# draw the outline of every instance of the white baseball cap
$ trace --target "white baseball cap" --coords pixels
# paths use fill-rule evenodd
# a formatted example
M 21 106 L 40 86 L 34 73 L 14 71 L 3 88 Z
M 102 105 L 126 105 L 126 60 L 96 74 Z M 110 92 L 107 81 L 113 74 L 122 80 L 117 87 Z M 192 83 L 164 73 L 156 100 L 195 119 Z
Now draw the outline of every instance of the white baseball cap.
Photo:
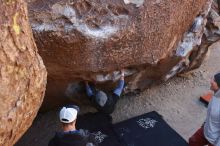
M 76 121 L 78 110 L 79 112 L 79 109 L 74 107 L 63 107 L 60 112 L 60 121 L 64 123 L 70 123 L 74 121 L 75 119 Z

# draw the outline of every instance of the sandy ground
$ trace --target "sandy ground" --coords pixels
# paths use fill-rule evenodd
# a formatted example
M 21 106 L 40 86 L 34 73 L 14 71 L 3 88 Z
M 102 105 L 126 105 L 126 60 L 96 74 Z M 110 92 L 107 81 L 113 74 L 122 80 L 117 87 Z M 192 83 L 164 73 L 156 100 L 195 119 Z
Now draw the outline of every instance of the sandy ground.
M 206 109 L 205 105 L 198 100 L 199 96 L 203 94 L 208 91 L 210 79 L 215 72 L 220 71 L 220 47 L 220 43 L 213 46 L 213 49 L 211 50 L 209 58 L 205 61 L 201 67 L 185 77 L 176 77 L 172 79 L 165 83 L 147 90 L 137 95 L 126 97 L 122 97 L 119 101 L 116 109 L 114 113 L 112 114 L 114 122 L 118 122 L 147 112 L 155 110 L 161 114 L 171 127 L 172 127 L 182 136 L 187 140 L 202 124 L 204 121 L 206 113 Z M 46 146 L 51 137 L 53 136 L 55 131 L 59 130 L 58 111 L 51 111 L 44 114 L 39 114 L 33 123 L 32 127 L 30 128 L 22 138 L 15 146 Z M 81 107 L 83 112 L 92 111 L 95 110 L 90 107 Z

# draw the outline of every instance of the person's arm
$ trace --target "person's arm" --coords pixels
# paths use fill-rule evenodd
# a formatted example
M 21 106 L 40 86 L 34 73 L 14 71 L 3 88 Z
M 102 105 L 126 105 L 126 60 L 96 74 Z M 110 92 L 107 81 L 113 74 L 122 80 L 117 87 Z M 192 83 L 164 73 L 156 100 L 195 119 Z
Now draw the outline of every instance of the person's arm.
M 87 81 L 85 82 L 86 88 L 86 92 L 88 97 L 89 96 L 90 97 L 94 95 L 94 94 L 92 90 Z
M 117 94 L 115 95 L 120 96 L 123 90 L 124 86 L 124 70 L 121 71 L 121 76 L 118 84 L 114 91 L 114 94 Z

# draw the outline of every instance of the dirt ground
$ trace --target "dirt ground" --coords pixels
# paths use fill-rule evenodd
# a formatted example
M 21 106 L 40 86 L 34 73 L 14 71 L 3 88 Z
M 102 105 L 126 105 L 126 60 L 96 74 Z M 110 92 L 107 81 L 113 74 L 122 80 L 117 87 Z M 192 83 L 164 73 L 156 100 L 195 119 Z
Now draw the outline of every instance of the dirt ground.
M 171 127 L 172 127 L 183 137 L 187 140 L 202 124 L 204 121 L 206 113 L 206 109 L 205 105 L 198 100 L 199 96 L 207 92 L 209 88 L 210 79 L 214 73 L 220 71 L 220 47 L 220 43 L 213 45 L 209 56 L 200 68 L 185 76 L 176 77 L 161 85 L 148 89 L 140 94 L 132 96 L 127 97 L 123 97 L 118 101 L 117 107 L 115 111 L 112 115 L 114 123 L 154 110 L 161 114 Z M 47 144 L 50 139 L 59 128 L 58 111 L 54 110 L 44 114 L 39 114 L 35 120 L 32 126 L 20 140 L 15 146 L 47 146 Z M 82 112 L 92 111 L 96 111 L 90 107 L 81 107 Z

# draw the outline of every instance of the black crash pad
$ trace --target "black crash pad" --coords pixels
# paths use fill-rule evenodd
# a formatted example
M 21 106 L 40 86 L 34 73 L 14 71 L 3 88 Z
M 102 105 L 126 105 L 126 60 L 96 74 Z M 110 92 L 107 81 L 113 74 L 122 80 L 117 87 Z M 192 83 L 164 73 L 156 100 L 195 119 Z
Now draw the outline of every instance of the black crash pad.
M 187 142 L 176 132 L 167 124 L 157 112 L 153 111 L 153 112 L 148 113 L 119 123 L 114 125 L 114 130 L 119 138 L 123 143 L 124 145 L 129 146 L 188 146 Z
M 99 146 L 188 146 L 187 142 L 176 132 L 167 124 L 157 112 L 154 111 L 149 113 L 136 117 L 126 120 L 116 124 L 112 124 L 112 120 L 111 116 L 99 113 L 90 113 L 83 115 L 79 116 L 77 120 L 77 129 L 86 129 L 93 133 L 97 134 L 96 138 L 99 142 Z
M 123 146 L 119 141 L 116 134 L 114 132 L 112 126 L 112 117 L 109 115 L 104 114 L 100 113 L 89 113 L 82 115 L 78 116 L 78 117 L 76 125 L 77 129 L 86 129 L 90 131 L 91 133 L 95 134 L 95 137 L 100 146 Z

